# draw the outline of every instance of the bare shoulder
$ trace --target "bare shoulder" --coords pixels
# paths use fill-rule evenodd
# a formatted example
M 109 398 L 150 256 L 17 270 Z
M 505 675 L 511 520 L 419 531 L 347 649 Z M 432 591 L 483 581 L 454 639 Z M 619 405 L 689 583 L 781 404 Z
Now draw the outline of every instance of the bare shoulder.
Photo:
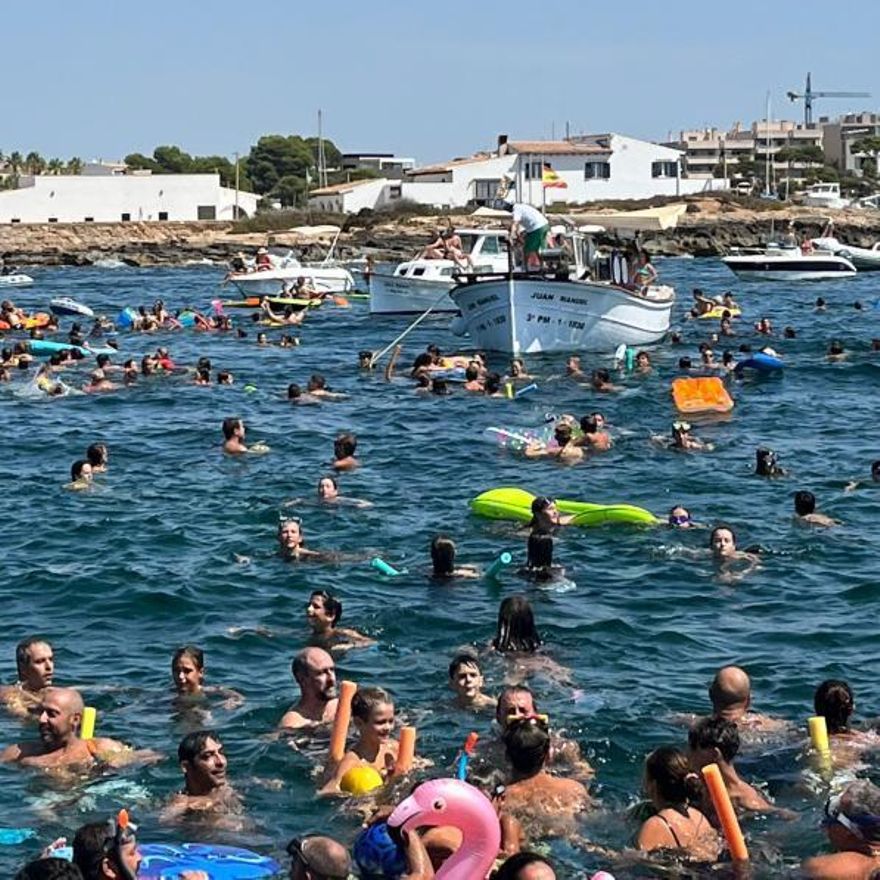
M 296 709 L 290 709 L 281 718 L 278 725 L 279 729 L 299 729 L 313 725 L 315 723 L 301 715 Z

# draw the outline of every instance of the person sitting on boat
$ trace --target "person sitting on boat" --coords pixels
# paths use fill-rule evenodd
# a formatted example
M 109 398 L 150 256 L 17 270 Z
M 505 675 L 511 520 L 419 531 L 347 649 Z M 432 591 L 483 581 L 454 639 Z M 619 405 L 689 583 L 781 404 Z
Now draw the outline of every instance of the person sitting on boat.
M 446 232 L 445 228 L 436 231 L 436 237 L 431 243 L 424 247 L 417 257 L 417 259 L 434 260 L 446 259 L 446 242 L 444 237 Z
M 230 267 L 230 274 L 243 273 L 247 271 L 247 266 L 245 256 L 242 252 L 238 252 L 230 261 L 229 265 Z
M 272 263 L 267 248 L 261 246 L 257 251 L 255 261 L 255 265 L 256 271 L 266 271 L 272 269 Z
M 657 281 L 659 274 L 656 269 L 651 263 L 649 254 L 646 251 L 640 250 L 638 258 L 639 265 L 634 274 L 633 279 L 636 290 L 644 295 L 647 294 L 647 289 Z
M 462 240 L 451 224 L 446 229 L 441 235 L 444 247 L 444 258 L 452 260 L 459 266 L 473 267 L 473 263 L 469 254 L 465 253 Z

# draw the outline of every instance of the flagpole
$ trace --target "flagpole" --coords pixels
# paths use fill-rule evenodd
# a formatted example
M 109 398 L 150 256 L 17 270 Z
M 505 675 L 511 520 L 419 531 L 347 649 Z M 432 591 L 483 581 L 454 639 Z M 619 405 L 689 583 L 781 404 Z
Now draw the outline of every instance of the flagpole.
M 544 181 L 545 158 L 543 154 L 541 156 L 541 175 L 542 197 L 542 212 L 545 213 L 546 211 L 546 187 Z

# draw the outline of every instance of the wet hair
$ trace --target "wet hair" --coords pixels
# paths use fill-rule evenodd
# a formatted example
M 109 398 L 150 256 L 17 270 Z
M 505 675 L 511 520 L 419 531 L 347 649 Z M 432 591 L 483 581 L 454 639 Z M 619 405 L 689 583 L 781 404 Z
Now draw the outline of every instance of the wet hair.
M 472 650 L 458 652 L 451 661 L 448 668 L 448 673 L 450 680 L 454 677 L 462 666 L 474 666 L 481 672 L 478 655 Z
M 465 379 L 469 382 L 477 380 L 479 377 L 479 368 L 471 362 L 465 369 Z
M 592 380 L 595 382 L 606 383 L 610 383 L 610 372 L 606 369 L 602 368 L 593 371 L 592 376 Z
M 357 440 L 356 435 L 350 432 L 345 432 L 338 435 L 334 441 L 334 453 L 338 459 L 349 457 L 355 454 L 357 446 Z
M 31 636 L 19 642 L 16 646 L 15 655 L 17 671 L 20 678 L 23 669 L 29 659 L 30 648 L 37 644 L 50 644 L 44 639 L 37 636 Z
M 90 464 L 86 459 L 78 459 L 71 466 L 71 479 L 75 481 L 81 478 L 84 467 Z
M 492 644 L 495 649 L 502 652 L 517 652 L 534 653 L 542 643 L 534 621 L 533 611 L 527 598 L 521 594 L 504 598 L 499 609 L 496 634 Z
M 436 377 L 431 380 L 431 393 L 437 395 L 447 395 L 451 393 L 445 378 Z
M 717 749 L 726 763 L 732 763 L 740 748 L 740 738 L 737 726 L 734 722 L 715 716 L 708 716 L 697 721 L 690 729 L 688 735 L 688 743 L 691 750 L 704 749 Z
M 598 432 L 599 426 L 596 413 L 592 413 L 581 417 L 579 424 L 583 433 L 588 434 L 593 434 Z
M 201 730 L 186 734 L 180 741 L 177 752 L 179 762 L 192 762 L 196 757 L 205 747 L 208 739 L 214 739 L 216 742 L 221 743 L 220 737 L 216 732 L 208 730 Z
M 527 564 L 529 569 L 534 569 L 548 574 L 553 564 L 553 538 L 549 531 L 539 530 L 531 533 L 528 539 L 527 550 Z
M 439 576 L 451 576 L 454 570 L 455 556 L 456 550 L 454 542 L 448 537 L 442 535 L 438 535 L 433 538 L 430 547 L 430 551 L 433 568 L 433 574 Z
M 326 379 L 322 374 L 314 373 L 310 378 L 307 385 L 307 391 L 322 390 L 326 389 Z
M 393 700 L 387 691 L 378 687 L 365 687 L 358 689 L 353 698 L 351 706 L 353 716 L 364 722 L 368 722 L 372 713 L 376 707 L 384 704 L 393 705 Z
M 73 840 L 72 849 L 72 862 L 80 871 L 84 880 L 100 880 L 104 875 L 101 865 L 105 858 L 112 858 L 112 842 L 115 836 L 115 831 L 110 822 L 93 822 L 82 826 L 77 830 Z
M 102 353 L 97 356 L 96 361 L 98 368 L 103 368 L 112 362 L 109 355 Z
M 94 443 L 89 446 L 86 451 L 86 457 L 88 461 L 93 467 L 102 465 L 107 460 L 107 448 L 105 444 L 99 443 Z
M 338 624 L 342 615 L 342 603 L 335 597 L 326 590 L 316 590 L 311 593 L 310 599 L 317 597 L 321 597 L 324 608 L 329 614 L 334 625 Z
M 796 338 L 797 334 L 795 329 L 790 326 L 786 326 L 783 331 L 784 338 Z
M 232 375 L 228 370 L 224 370 L 219 372 L 217 376 L 217 380 L 218 384 L 231 384 L 232 379 Z
M 205 356 L 201 356 L 198 360 L 196 366 L 198 370 L 205 369 L 210 371 L 212 368 L 212 364 L 211 359 Z
M 66 859 L 49 856 L 36 859 L 30 862 L 20 869 L 15 876 L 15 880 L 83 880 L 83 874 L 78 867 Z
M 324 497 L 324 494 L 322 490 L 322 485 L 324 480 L 329 480 L 333 484 L 334 488 L 338 490 L 338 483 L 334 476 L 323 476 L 319 478 L 318 485 L 318 492 L 320 497 Z
M 831 342 L 829 346 L 828 353 L 834 355 L 843 354 L 845 350 L 843 344 L 838 340 L 836 339 Z
M 302 396 L 302 390 L 300 386 L 296 383 L 290 383 L 287 390 L 287 396 L 289 400 L 297 399 Z
M 504 734 L 503 739 L 507 758 L 518 773 L 533 775 L 541 770 L 547 760 L 550 750 L 550 736 L 546 724 L 535 718 L 522 718 L 511 722 Z
M 204 669 L 204 652 L 198 647 L 191 645 L 186 645 L 177 649 L 172 656 L 172 668 L 185 656 L 189 657 L 200 671 Z
M 416 376 L 416 388 L 430 388 L 432 383 L 431 377 L 426 373 L 421 373 Z
M 733 353 L 728 350 L 723 352 L 722 359 L 722 364 L 726 366 L 727 365 L 732 363 L 735 359 Z
M 779 472 L 776 462 L 776 454 L 772 450 L 764 448 L 758 448 L 756 451 L 756 468 L 755 473 L 764 476 L 770 476 Z
M 429 344 L 426 348 L 426 353 L 430 354 L 431 356 L 436 358 L 441 356 L 441 351 L 439 347 L 435 344 Z
M 572 426 L 564 422 L 557 425 L 554 430 L 554 436 L 561 445 L 565 445 L 571 441 L 572 437 Z
M 210 372 L 207 368 L 202 368 L 197 370 L 197 377 L 199 381 L 206 382 L 210 382 Z
M 519 852 L 506 859 L 498 871 L 493 875 L 495 880 L 519 880 L 521 870 L 533 864 L 545 865 L 555 872 L 553 864 L 545 857 L 536 853 L 530 852 Z
M 679 369 L 690 369 L 692 366 L 692 362 L 690 357 L 684 356 L 679 359 L 678 364 Z
M 433 360 L 430 354 L 426 352 L 423 352 L 416 356 L 413 362 L 412 369 L 413 373 L 422 368 L 431 366 L 433 364 Z
M 648 755 L 645 761 L 645 777 L 656 785 L 660 799 L 675 807 L 681 806 L 686 809 L 688 804 L 699 801 L 701 794 L 701 785 L 698 775 L 691 771 L 687 756 L 675 747 L 667 746 L 656 749 Z
M 822 297 L 818 297 L 815 302 L 815 306 L 820 307 L 824 306 L 826 305 L 826 301 Z
M 492 395 L 497 393 L 500 391 L 502 378 L 498 372 L 493 372 L 486 375 L 485 380 L 485 393 L 488 395 Z
M 225 439 L 228 440 L 233 438 L 237 429 L 240 424 L 243 424 L 242 420 L 237 418 L 227 418 L 223 420 L 222 429 Z
M 798 516 L 805 516 L 814 512 L 816 504 L 815 496 L 810 491 L 802 490 L 796 493 L 794 497 L 794 502 L 795 510 Z
M 822 682 L 817 689 L 814 696 L 814 707 L 817 715 L 825 716 L 828 732 L 833 734 L 847 731 L 848 721 L 854 709 L 854 695 L 850 686 L 846 681 L 830 679 Z
M 737 538 L 736 533 L 730 525 L 722 523 L 715 526 L 710 533 L 709 540 L 709 545 L 711 548 L 715 535 L 720 531 L 729 531 L 733 539 L 734 547 L 737 543 Z

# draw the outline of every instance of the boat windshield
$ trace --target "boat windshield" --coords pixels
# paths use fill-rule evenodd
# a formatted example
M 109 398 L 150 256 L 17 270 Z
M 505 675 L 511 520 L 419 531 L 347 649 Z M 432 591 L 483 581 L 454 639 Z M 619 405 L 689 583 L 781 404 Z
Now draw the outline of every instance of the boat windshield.
M 462 251 L 467 254 L 471 254 L 477 239 L 476 235 L 469 233 L 463 233 L 459 234 L 462 244 Z

